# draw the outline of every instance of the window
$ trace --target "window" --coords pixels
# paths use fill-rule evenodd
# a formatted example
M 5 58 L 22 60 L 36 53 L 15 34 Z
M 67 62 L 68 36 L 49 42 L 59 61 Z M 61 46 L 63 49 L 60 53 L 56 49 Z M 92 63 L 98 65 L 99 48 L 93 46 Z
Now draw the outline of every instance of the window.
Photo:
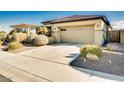
M 61 28 L 60 31 L 66 31 L 66 29 Z

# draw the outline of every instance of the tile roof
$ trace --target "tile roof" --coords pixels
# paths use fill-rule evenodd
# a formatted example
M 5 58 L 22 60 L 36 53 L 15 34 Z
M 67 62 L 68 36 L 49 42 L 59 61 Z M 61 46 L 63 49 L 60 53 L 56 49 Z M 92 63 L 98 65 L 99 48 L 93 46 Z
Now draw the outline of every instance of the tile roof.
M 69 22 L 76 21 L 87 20 L 98 19 L 102 19 L 105 23 L 106 21 L 106 24 L 110 26 L 110 24 L 106 17 L 105 16 L 91 15 L 72 15 L 74 16 L 69 16 L 57 19 L 53 20 L 45 21 L 40 23 L 47 24 L 52 24 L 56 23 Z
M 23 28 L 35 28 L 36 26 L 37 25 L 26 24 L 22 23 L 24 24 L 19 24 L 10 26 L 10 27 Z

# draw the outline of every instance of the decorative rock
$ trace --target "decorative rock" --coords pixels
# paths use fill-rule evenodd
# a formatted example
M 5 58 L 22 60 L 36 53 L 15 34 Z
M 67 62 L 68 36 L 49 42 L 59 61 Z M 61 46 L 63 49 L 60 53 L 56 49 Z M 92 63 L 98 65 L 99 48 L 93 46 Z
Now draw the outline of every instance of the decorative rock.
M 99 60 L 99 57 L 95 55 L 91 54 L 87 54 L 86 58 L 92 60 Z

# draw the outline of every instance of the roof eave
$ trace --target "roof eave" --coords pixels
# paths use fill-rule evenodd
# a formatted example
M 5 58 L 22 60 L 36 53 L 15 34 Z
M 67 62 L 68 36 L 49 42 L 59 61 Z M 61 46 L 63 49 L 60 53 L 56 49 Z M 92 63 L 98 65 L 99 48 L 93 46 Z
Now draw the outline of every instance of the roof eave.
M 43 24 L 54 24 L 59 23 L 70 22 L 79 21 L 88 20 L 101 19 L 111 28 L 112 28 L 109 22 L 106 17 L 100 16 L 102 17 L 93 18 L 81 19 L 75 20 L 71 20 L 58 22 L 52 22 L 48 21 L 44 22 L 40 22 Z

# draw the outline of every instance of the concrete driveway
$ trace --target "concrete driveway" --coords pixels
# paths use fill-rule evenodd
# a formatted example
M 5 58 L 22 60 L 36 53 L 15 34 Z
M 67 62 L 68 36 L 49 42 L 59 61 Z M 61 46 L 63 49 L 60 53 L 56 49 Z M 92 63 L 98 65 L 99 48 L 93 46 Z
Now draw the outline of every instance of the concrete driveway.
M 19 53 L 20 54 L 25 56 L 34 58 L 46 61 L 58 63 L 63 64 L 68 64 L 79 55 L 79 46 L 81 45 L 77 44 L 69 44 L 63 43 L 65 44 L 60 43 L 62 44 L 58 44 L 48 45 L 34 49 L 27 51 Z
M 17 54 L 10 53 L 6 52 L 0 51 L 0 74 L 15 82 L 32 82 L 48 82 L 46 81 L 53 82 L 76 82 L 101 81 L 105 82 L 106 81 L 124 81 L 124 77 L 121 77 L 107 74 L 98 72 L 92 70 L 88 70 L 81 68 L 73 67 L 69 65 L 70 62 L 79 55 L 79 46 L 81 45 L 62 44 L 57 44 L 53 45 L 49 45 L 40 47 L 36 49 L 30 50 Z

